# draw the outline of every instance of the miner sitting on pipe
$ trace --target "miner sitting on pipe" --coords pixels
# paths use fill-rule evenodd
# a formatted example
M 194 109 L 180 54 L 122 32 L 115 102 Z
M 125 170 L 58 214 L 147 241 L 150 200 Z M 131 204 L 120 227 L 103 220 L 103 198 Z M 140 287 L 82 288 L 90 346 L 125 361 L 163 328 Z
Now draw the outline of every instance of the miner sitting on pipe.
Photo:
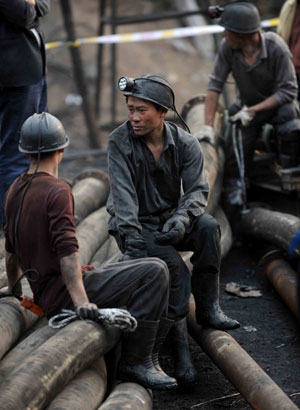
M 239 326 L 238 322 L 227 317 L 219 307 L 220 237 L 220 228 L 213 217 L 205 213 L 209 189 L 204 170 L 203 158 L 199 143 L 196 138 L 173 123 L 164 120 L 168 110 L 176 111 L 174 95 L 169 83 L 161 76 L 145 74 L 135 79 L 123 76 L 119 81 L 119 87 L 126 97 L 129 119 L 111 133 L 108 144 L 108 164 L 111 189 L 107 204 L 107 209 L 111 216 L 109 223 L 110 233 L 115 236 L 122 254 L 121 260 L 134 260 L 138 263 L 149 256 L 154 256 L 166 261 L 170 272 L 171 284 L 169 301 L 168 318 L 161 319 L 157 334 L 162 344 L 170 329 L 175 350 L 175 371 L 177 382 L 182 384 L 195 382 L 196 374 L 190 356 L 186 325 L 186 318 L 190 293 L 190 272 L 178 251 L 194 251 L 191 261 L 193 266 L 192 279 L 192 290 L 196 303 L 196 316 L 198 323 L 220 329 L 233 329 Z M 154 351 L 154 361 L 157 361 L 158 351 Z
M 234 2 L 226 5 L 222 8 L 216 7 L 219 11 L 215 17 L 221 16 L 219 24 L 225 28 L 225 37 L 222 41 L 209 79 L 205 110 L 205 125 L 202 130 L 202 138 L 213 139 L 214 135 L 213 125 L 219 97 L 229 73 L 232 73 L 236 86 L 236 98 L 229 110 L 231 121 L 236 122 L 241 126 L 245 175 L 249 177 L 256 142 L 260 135 L 264 124 L 269 123 L 273 125 L 275 131 L 280 164 L 284 168 L 297 166 L 300 161 L 300 128 L 299 111 L 297 99 L 297 81 L 290 51 L 282 39 L 275 33 L 261 31 L 259 12 L 253 4 L 246 2 Z M 242 189 L 242 184 L 232 142 L 229 137 L 228 142 L 224 179 L 224 208 L 230 220 L 237 220 L 237 210 L 243 206 Z
M 152 352 L 160 319 L 167 316 L 167 303 L 169 291 L 169 276 L 166 264 L 158 258 L 148 258 L 137 261 L 127 261 L 87 272 L 82 275 L 74 222 L 74 204 L 71 189 L 65 181 L 58 179 L 58 167 L 62 159 L 64 148 L 68 146 L 69 141 L 62 124 L 57 118 L 47 113 L 30 116 L 22 126 L 19 149 L 30 158 L 29 170 L 16 179 L 9 189 L 5 203 L 6 223 L 5 227 L 6 245 L 6 265 L 8 280 L 8 287 L 0 291 L 0 296 L 11 295 L 20 296 L 22 292 L 18 279 L 22 271 L 28 278 L 34 297 L 34 301 L 43 311 L 48 318 L 60 312 L 62 308 L 74 309 L 79 317 L 86 319 L 96 319 L 99 313 L 98 308 L 125 307 L 138 321 L 136 332 L 124 334 L 122 356 L 119 368 L 119 378 L 125 381 L 132 381 L 153 389 L 169 389 L 177 386 L 176 380 L 167 375 L 152 363 Z

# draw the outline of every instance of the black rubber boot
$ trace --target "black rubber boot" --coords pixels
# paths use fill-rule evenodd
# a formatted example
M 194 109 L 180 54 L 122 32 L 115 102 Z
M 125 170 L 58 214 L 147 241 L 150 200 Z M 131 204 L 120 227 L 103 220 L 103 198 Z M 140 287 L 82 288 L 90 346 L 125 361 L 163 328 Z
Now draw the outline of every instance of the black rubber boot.
M 175 321 L 164 317 L 160 320 L 159 324 L 155 343 L 153 349 L 152 360 L 153 358 L 153 363 L 156 369 L 163 372 L 159 362 L 159 354 L 160 350 L 163 345 L 165 340 L 171 329 Z
M 177 383 L 175 379 L 168 376 L 162 371 L 156 369 L 153 363 L 152 357 L 153 349 L 159 324 L 159 321 L 138 321 L 138 326 L 135 332 L 124 334 L 122 349 L 122 355 L 119 366 L 118 376 L 121 380 L 135 382 L 141 384 L 142 386 L 156 390 L 160 390 L 173 389 L 177 387 Z
M 239 322 L 226 316 L 219 304 L 219 273 L 193 273 L 192 280 L 192 291 L 195 299 L 196 309 L 196 319 L 198 324 L 209 327 L 221 330 L 232 330 L 240 327 Z
M 183 387 L 187 387 L 195 383 L 197 379 L 197 373 L 192 361 L 190 351 L 188 337 L 188 333 L 187 329 L 186 318 L 185 318 L 175 321 L 170 333 L 171 342 L 173 347 L 173 354 L 175 366 L 175 377 L 179 385 Z

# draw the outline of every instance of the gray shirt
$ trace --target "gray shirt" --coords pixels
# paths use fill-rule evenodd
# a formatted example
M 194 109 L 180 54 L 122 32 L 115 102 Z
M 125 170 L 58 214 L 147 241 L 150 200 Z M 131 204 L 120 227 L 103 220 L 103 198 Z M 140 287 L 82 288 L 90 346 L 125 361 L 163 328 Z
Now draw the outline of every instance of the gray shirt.
M 297 89 L 298 89 L 295 71 L 292 61 L 292 57 L 287 45 L 276 33 L 270 32 L 259 32 L 261 40 L 261 50 L 255 62 L 250 67 L 247 63 L 241 51 L 232 49 L 225 38 L 222 40 L 218 54 L 215 60 L 213 70 L 210 76 L 208 86 L 208 90 L 213 90 L 220 93 L 229 74 L 231 71 L 237 86 L 237 99 L 236 103 L 241 106 L 245 104 L 248 106 L 254 105 L 262 101 L 271 96 L 273 96 L 279 106 L 292 101 L 297 97 Z
M 141 237 L 142 221 L 157 223 L 159 216 L 170 211 L 187 216 L 192 220 L 203 213 L 207 202 L 209 187 L 204 170 L 204 160 L 198 140 L 194 137 L 172 123 L 165 121 L 164 130 L 165 139 L 164 147 L 157 164 L 156 164 L 152 153 L 142 138 L 135 136 L 129 121 L 127 121 L 114 130 L 109 138 L 108 147 L 108 165 L 111 189 L 107 205 L 108 212 L 112 215 L 109 225 L 110 230 L 118 231 L 122 237 Z

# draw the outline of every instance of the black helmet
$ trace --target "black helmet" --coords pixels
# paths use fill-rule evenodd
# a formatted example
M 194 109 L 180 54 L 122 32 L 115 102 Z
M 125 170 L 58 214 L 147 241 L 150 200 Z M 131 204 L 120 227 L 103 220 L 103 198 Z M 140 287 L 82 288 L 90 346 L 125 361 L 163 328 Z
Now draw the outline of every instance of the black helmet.
M 24 153 L 35 154 L 41 152 L 48 152 L 55 151 L 67 147 L 69 144 L 69 140 L 62 124 L 56 117 L 48 113 L 44 112 L 40 114 L 34 114 L 27 119 L 23 124 L 20 132 L 19 151 Z
M 260 17 L 259 13 L 257 9 L 252 3 L 246 2 L 233 2 L 235 3 L 230 3 L 225 6 L 220 20 L 218 24 L 222 26 L 226 29 L 230 31 L 242 34 L 248 34 L 256 32 L 260 30 Z
M 125 96 L 131 96 L 142 99 L 150 101 L 170 110 L 176 111 L 175 106 L 175 100 L 173 91 L 168 81 L 161 77 L 157 75 L 144 74 L 139 77 L 135 79 L 128 77 L 121 77 L 118 83 L 120 91 L 123 91 Z

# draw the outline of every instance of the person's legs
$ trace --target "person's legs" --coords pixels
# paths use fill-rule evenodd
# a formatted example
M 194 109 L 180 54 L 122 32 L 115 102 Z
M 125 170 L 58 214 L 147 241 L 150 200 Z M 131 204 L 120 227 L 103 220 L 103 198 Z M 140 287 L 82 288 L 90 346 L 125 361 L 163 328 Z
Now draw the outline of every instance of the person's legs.
M 21 87 L 2 88 L 0 91 L 0 227 L 4 222 L 4 200 L 6 192 L 10 185 L 16 177 L 23 173 L 29 167 L 29 162 L 25 155 L 18 150 L 19 138 L 19 133 L 24 121 L 34 113 L 40 113 L 47 110 L 47 87 L 44 77 L 39 83 L 33 85 Z
M 270 121 L 274 126 L 276 132 L 278 148 L 279 160 L 282 168 L 289 168 L 298 166 L 300 162 L 300 128 L 299 107 L 298 102 L 294 101 L 294 102 L 280 106 L 275 112 Z
M 168 311 L 168 318 L 172 320 L 177 320 L 186 316 L 188 312 L 188 307 L 191 290 L 189 270 L 182 258 L 173 245 L 160 245 L 155 242 L 154 236 L 154 232 L 143 227 L 143 236 L 147 243 L 147 254 L 152 257 L 156 257 L 162 260 L 167 264 L 170 276 L 170 291 Z
M 235 320 L 229 318 L 224 314 L 219 305 L 219 285 L 220 263 L 221 259 L 220 250 L 220 228 L 215 218 L 208 214 L 201 214 L 194 222 L 192 231 L 184 237 L 183 244 L 184 250 L 189 250 L 194 252 L 191 258 L 191 262 L 193 266 L 192 279 L 192 291 L 195 299 L 196 307 L 196 321 L 200 324 L 223 330 L 239 328 L 239 323 Z
M 90 301 L 97 304 L 100 308 L 111 307 L 126 307 L 131 314 L 138 320 L 138 326 L 135 332 L 123 334 L 122 353 L 118 374 L 120 379 L 139 383 L 146 387 L 160 390 L 177 388 L 176 380 L 166 375 L 162 370 L 155 367 L 152 360 L 152 353 L 161 316 L 166 318 L 169 293 L 169 276 L 166 264 L 157 258 L 145 258 L 143 259 L 132 260 L 106 266 L 99 270 L 89 273 L 83 281 Z
M 84 283 L 89 300 L 101 308 L 114 307 L 122 307 L 126 306 L 127 310 L 138 320 L 159 320 L 161 316 L 166 316 L 168 308 L 169 282 L 169 276 L 167 268 L 164 262 L 156 258 L 146 258 L 122 262 L 105 266 L 98 270 L 90 271 L 84 280 Z
M 260 134 L 261 130 L 261 126 L 260 121 L 246 128 L 242 127 L 240 131 L 237 125 L 235 129 L 235 133 L 233 133 L 233 127 L 231 127 L 232 131 L 226 147 L 226 160 L 224 168 L 224 173 L 222 199 L 222 205 L 225 213 L 230 223 L 232 229 L 235 233 L 238 229 L 239 216 L 244 204 L 246 206 L 246 191 L 245 193 L 248 178 L 249 180 L 256 141 Z M 236 151 L 238 149 L 239 157 L 243 156 L 243 164 L 239 165 L 236 156 Z M 242 132 L 242 138 L 239 139 L 238 132 Z
M 175 378 L 180 385 L 187 385 L 195 382 L 197 375 L 190 354 L 186 324 L 186 315 L 188 312 L 188 306 L 191 290 L 189 269 L 174 246 L 170 245 L 160 245 L 155 243 L 154 236 L 154 232 L 143 228 L 143 236 L 147 242 L 147 251 L 148 255 L 159 257 L 167 263 L 170 274 L 170 287 L 169 310 L 168 318 L 162 318 L 159 325 L 156 342 L 153 351 L 153 362 L 157 369 L 161 369 L 159 363 L 159 352 L 170 331 L 171 338 L 170 338 L 173 349 L 175 369 Z

